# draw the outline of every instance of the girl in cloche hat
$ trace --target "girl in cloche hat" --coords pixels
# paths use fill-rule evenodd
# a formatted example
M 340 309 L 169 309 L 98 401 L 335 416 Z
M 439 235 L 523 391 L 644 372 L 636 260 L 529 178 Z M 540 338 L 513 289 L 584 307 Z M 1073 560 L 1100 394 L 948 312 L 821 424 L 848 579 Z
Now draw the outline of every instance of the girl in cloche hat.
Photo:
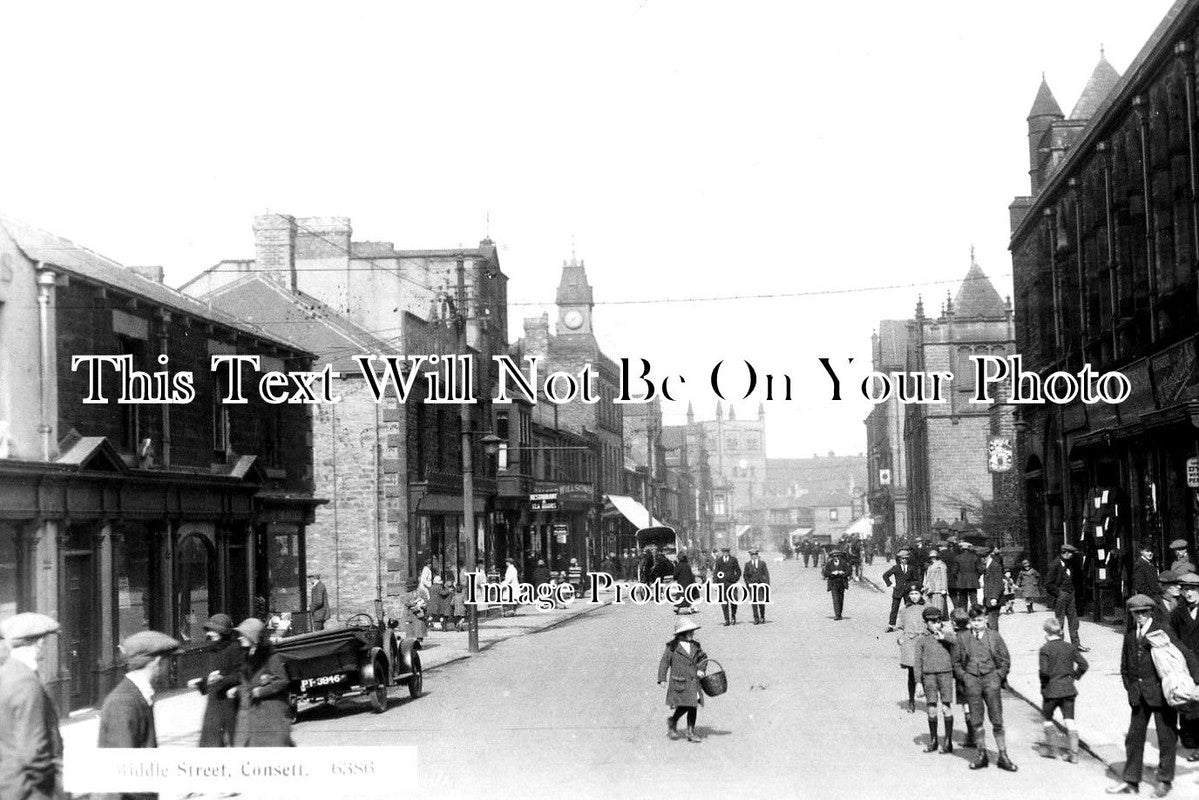
M 658 684 L 667 683 L 666 703 L 675 711 L 667 720 L 668 736 L 672 739 L 678 739 L 677 723 L 685 713 L 687 718 L 686 739 L 693 743 L 700 743 L 695 728 L 698 706 L 704 704 L 700 682 L 708 665 L 708 658 L 697 640 L 693 640 L 693 632 L 701 627 L 690 619 L 678 619 L 673 636 L 666 646 L 658 668 Z

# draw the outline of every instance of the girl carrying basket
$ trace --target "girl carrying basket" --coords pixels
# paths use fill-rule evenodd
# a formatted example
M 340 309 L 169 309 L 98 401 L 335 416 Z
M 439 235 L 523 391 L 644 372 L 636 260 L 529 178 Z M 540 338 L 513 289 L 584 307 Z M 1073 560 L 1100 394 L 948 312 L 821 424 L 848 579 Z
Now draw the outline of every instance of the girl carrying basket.
M 667 683 L 666 703 L 675 711 L 667 720 L 669 738 L 676 740 L 680 737 L 676 724 L 685 713 L 687 718 L 685 737 L 691 743 L 701 742 L 694 729 L 699 705 L 703 705 L 703 695 L 700 683 L 708 666 L 708 658 L 699 643 L 693 639 L 693 632 L 701 627 L 690 619 L 678 619 L 673 636 L 666 646 L 658 668 L 658 684 Z

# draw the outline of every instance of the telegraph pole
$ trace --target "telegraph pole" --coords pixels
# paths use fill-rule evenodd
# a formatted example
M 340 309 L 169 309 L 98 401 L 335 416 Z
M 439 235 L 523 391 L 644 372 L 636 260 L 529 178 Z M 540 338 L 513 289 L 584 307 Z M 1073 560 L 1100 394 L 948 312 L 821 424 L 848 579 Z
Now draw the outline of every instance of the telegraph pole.
M 460 544 L 465 568 L 472 576 L 477 566 L 475 519 L 474 511 L 473 454 L 471 438 L 471 405 L 463 402 L 460 406 L 463 494 L 463 513 L 465 542 Z M 468 355 L 467 326 L 467 307 L 464 258 L 457 261 L 457 289 L 455 322 L 457 327 L 457 352 L 462 355 Z M 468 649 L 472 654 L 479 651 L 478 609 L 476 604 L 468 604 L 466 608 L 468 628 Z

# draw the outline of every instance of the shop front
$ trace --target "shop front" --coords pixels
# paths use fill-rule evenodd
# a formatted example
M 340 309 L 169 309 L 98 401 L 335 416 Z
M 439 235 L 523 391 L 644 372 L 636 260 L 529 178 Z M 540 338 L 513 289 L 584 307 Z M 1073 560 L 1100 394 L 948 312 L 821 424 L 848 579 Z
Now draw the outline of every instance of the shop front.
M 271 524 L 259 521 L 282 511 L 259 500 L 263 476 L 250 458 L 223 475 L 130 469 L 104 438 L 81 439 L 57 463 L 0 460 L 0 618 L 22 611 L 37 611 L 57 618 L 63 629 L 47 659 L 49 683 L 63 713 L 96 706 L 124 673 L 116 646 L 128 635 L 148 629 L 165 631 L 183 642 L 183 653 L 173 662 L 172 679 L 177 683 L 202 674 L 203 624 L 212 613 L 223 612 L 238 620 L 253 614 L 252 591 L 270 597 L 266 610 L 303 610 L 302 538 L 315 501 L 309 496 L 292 496 L 288 503 L 291 549 L 301 555 L 294 568 L 274 568 L 272 549 L 262 541 Z M 269 555 L 256 558 L 254 550 L 264 550 Z

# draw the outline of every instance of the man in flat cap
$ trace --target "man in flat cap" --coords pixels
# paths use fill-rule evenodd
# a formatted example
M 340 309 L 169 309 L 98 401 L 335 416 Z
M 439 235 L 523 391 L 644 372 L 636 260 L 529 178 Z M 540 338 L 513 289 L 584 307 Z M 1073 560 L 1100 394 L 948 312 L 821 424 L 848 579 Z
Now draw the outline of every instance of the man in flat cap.
M 140 631 L 128 637 L 121 643 L 120 648 L 127 670 L 126 675 L 106 697 L 101 710 L 98 743 L 99 748 L 157 748 L 157 742 L 153 709 L 154 686 L 166 672 L 167 664 L 164 658 L 180 649 L 180 642 L 165 634 L 155 631 Z
M 986 610 L 988 619 L 988 627 L 995 631 L 999 631 L 999 621 L 1002 610 L 1004 590 L 1004 568 L 998 548 L 993 545 L 987 545 L 982 548 L 984 558 L 982 567 L 983 589 L 983 605 Z
M 822 569 L 822 575 L 826 578 L 827 590 L 831 593 L 834 613 L 834 620 L 841 621 L 843 616 L 844 595 L 848 587 L 852 566 L 842 549 L 833 546 Z
M 1061 546 L 1060 557 L 1050 566 L 1044 585 L 1045 592 L 1054 602 L 1054 612 L 1058 622 L 1068 629 L 1071 642 L 1081 652 L 1088 652 L 1089 648 L 1084 647 L 1079 640 L 1079 627 L 1076 595 L 1081 574 L 1076 565 L 1077 548 L 1073 544 L 1066 543 Z
M 730 555 L 730 547 L 721 547 L 721 554 L 714 566 L 714 576 L 717 583 L 722 585 L 723 589 L 727 593 L 730 587 L 736 584 L 741 578 L 742 572 L 737 560 Z M 735 625 L 738 605 L 737 603 L 728 602 L 726 597 L 726 602 L 722 603 L 722 609 L 725 626 Z
M 1121 664 L 1121 675 L 1130 707 L 1130 720 L 1126 738 L 1126 760 L 1122 775 L 1123 783 L 1107 789 L 1109 794 L 1137 794 L 1142 776 L 1144 749 L 1148 724 L 1153 717 L 1158 737 L 1159 758 L 1155 796 L 1164 798 L 1171 790 L 1175 769 L 1178 713 L 1167 701 L 1151 654 L 1151 635 L 1161 633 L 1183 653 L 1191 670 L 1199 669 L 1194 656 L 1175 636 L 1168 623 L 1155 616 L 1155 598 L 1138 593 L 1127 600 L 1126 607 L 1134 619 L 1124 637 Z
M 896 555 L 896 563 L 883 574 L 883 579 L 885 584 L 892 587 L 892 601 L 888 621 L 887 632 L 895 630 L 898 613 L 908 588 L 913 584 L 921 584 L 921 577 L 919 571 L 912 561 L 910 551 L 902 548 Z
M 768 569 L 764 561 L 759 557 L 759 550 L 756 546 L 749 550 L 751 558 L 747 561 L 743 570 L 744 579 L 747 587 L 751 587 L 755 584 L 770 586 L 770 577 Z M 752 603 L 751 605 L 755 624 L 761 624 L 765 623 L 766 604 Z M 750 588 L 751 593 L 755 590 Z
M 1181 593 L 1180 602 L 1171 614 L 1169 621 L 1180 642 L 1199 657 L 1199 574 L 1193 573 L 1182 574 L 1177 578 Z M 1192 710 L 1194 704 L 1180 709 L 1179 729 L 1182 746 L 1192 751 L 1187 758 L 1188 763 L 1199 761 L 1199 709 Z
M 1181 588 L 1177 581 L 1180 573 L 1176 573 L 1172 570 L 1166 570 L 1158 574 L 1158 580 L 1162 590 L 1162 595 L 1157 601 L 1156 613 L 1163 619 L 1169 620 L 1170 615 L 1180 602 L 1181 594 Z
M 1173 561 L 1170 566 L 1170 570 L 1179 576 L 1189 573 L 1194 573 L 1197 571 L 1188 553 L 1188 543 L 1183 539 L 1176 539 L 1170 543 L 1169 548 L 1173 553 L 1174 557 Z
M 24 612 L 0 622 L 0 633 L 10 649 L 10 656 L 0 666 L 0 799 L 35 800 L 61 797 L 62 740 L 59 733 L 57 709 L 44 688 L 38 672 L 47 644 L 46 636 L 59 631 L 59 623 L 43 614 Z

